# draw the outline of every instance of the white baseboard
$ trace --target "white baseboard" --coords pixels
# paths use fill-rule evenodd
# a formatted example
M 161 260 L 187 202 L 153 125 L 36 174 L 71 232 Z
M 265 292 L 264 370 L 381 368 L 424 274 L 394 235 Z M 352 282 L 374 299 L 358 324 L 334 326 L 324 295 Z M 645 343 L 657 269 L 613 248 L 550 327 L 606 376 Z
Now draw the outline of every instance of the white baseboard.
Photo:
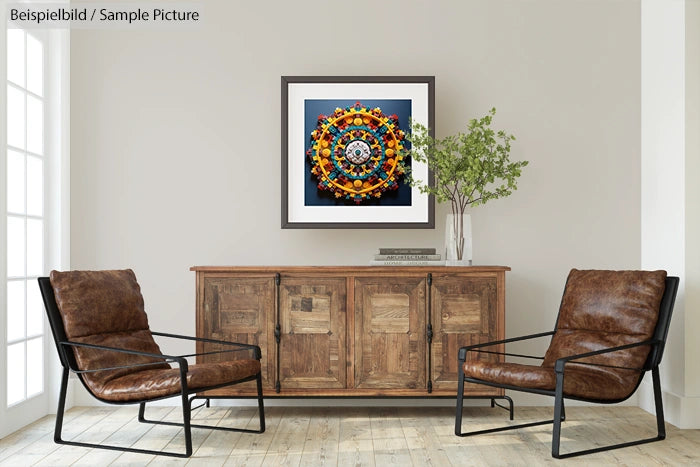
M 662 389 L 662 396 L 665 421 L 681 429 L 700 429 L 700 397 L 693 397 L 681 396 Z M 650 413 L 655 413 L 655 408 L 652 384 L 645 380 L 641 384 L 638 390 L 639 396 L 639 406 L 643 409 Z

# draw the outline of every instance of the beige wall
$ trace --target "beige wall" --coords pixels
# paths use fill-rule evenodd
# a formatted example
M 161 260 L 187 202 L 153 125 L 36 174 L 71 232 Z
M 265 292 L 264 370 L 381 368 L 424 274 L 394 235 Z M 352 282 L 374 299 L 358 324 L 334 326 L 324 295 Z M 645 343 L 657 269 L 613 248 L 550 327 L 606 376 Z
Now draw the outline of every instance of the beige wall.
M 514 269 L 507 276 L 507 335 L 551 329 L 569 268 L 639 268 L 640 260 L 640 7 L 638 1 L 574 0 L 486 0 L 417 2 L 360 0 L 352 2 L 205 2 L 203 26 L 195 30 L 73 31 L 71 41 L 71 262 L 72 268 L 134 268 L 141 282 L 153 328 L 192 333 L 194 329 L 194 274 L 187 269 L 192 265 L 297 264 L 365 264 L 379 246 L 442 246 L 445 206 L 438 207 L 436 230 L 280 230 L 280 75 L 436 75 L 436 126 L 438 137 L 458 131 L 471 118 L 482 115 L 493 105 L 499 110 L 494 125 L 516 134 L 512 157 L 530 160 L 514 196 L 473 210 L 475 264 L 507 264 Z
M 687 401 L 684 407 L 681 428 L 700 428 L 700 367 L 696 358 L 700 353 L 700 341 L 697 337 L 700 326 L 700 241 L 700 185 L 698 181 L 700 177 L 700 63 L 697 58 L 700 54 L 700 2 L 686 1 L 685 29 L 686 33 L 685 52 L 685 109 L 686 123 L 685 146 L 685 255 L 686 259 L 685 270 L 686 279 L 685 286 L 685 338 L 684 359 L 685 389 L 683 393 Z
M 686 229 L 685 234 L 686 264 L 685 305 L 685 342 L 684 356 L 685 389 L 684 394 L 689 401 L 686 407 L 689 413 L 684 422 L 687 427 L 700 427 L 700 366 L 697 361 L 697 357 L 700 353 L 700 341 L 697 337 L 700 326 L 700 241 L 700 185 L 698 181 L 700 177 L 700 63 L 697 58 L 700 54 L 700 2 L 687 1 L 685 13 L 686 47 L 685 51 L 686 81 L 686 107 L 686 153 L 685 180 L 686 192 L 685 203 Z

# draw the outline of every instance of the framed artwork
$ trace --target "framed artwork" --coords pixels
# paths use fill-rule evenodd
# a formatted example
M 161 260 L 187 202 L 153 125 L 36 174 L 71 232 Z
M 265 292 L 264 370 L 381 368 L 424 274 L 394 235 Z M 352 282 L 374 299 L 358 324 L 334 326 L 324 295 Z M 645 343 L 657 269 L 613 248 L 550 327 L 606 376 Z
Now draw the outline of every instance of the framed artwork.
M 412 161 L 408 152 L 411 146 L 405 137 L 410 130 L 409 119 L 425 125 L 434 134 L 434 77 L 316 77 L 282 76 L 281 81 L 282 229 L 302 228 L 434 228 L 434 198 L 405 183 L 406 170 L 410 170 L 414 177 L 432 183 L 432 175 L 426 164 Z

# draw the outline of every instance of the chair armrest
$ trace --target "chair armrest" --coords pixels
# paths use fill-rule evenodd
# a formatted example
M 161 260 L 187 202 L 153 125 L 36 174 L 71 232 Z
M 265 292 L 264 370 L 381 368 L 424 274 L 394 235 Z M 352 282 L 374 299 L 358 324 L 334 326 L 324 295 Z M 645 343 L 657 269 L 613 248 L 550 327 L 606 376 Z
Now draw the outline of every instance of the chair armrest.
M 175 334 L 151 331 L 151 335 L 157 336 L 194 341 L 234 346 L 246 349 L 254 350 L 256 359 L 261 360 L 261 350 L 258 345 L 250 344 L 246 344 L 228 341 L 219 340 Z M 204 355 L 202 354 L 192 354 L 188 356 Z M 223 353 L 221 352 L 209 352 L 212 353 Z
M 82 347 L 133 355 L 143 356 L 163 360 L 163 364 L 171 362 L 179 364 L 181 368 L 188 369 L 188 364 L 184 356 L 176 356 L 138 351 L 94 344 L 74 342 L 70 341 L 62 341 L 58 344 L 62 346 Z M 153 362 L 151 363 L 141 363 L 114 367 L 110 367 L 86 370 L 71 368 L 75 373 L 85 373 L 126 368 L 132 368 L 144 366 L 150 366 L 161 362 Z
M 645 345 L 654 345 L 662 342 L 658 339 L 652 339 L 650 340 L 609 348 L 563 357 L 556 360 L 555 365 L 555 373 L 564 373 L 564 366 L 570 361 L 593 356 L 627 349 Z M 592 363 L 585 363 L 587 364 L 597 366 L 607 366 L 603 365 Z
M 522 336 L 489 342 L 467 346 L 461 347 L 459 350 L 458 358 L 461 362 L 466 360 L 466 353 L 475 349 L 488 346 L 503 344 L 513 342 L 526 340 L 553 335 L 555 331 L 549 331 L 540 333 Z

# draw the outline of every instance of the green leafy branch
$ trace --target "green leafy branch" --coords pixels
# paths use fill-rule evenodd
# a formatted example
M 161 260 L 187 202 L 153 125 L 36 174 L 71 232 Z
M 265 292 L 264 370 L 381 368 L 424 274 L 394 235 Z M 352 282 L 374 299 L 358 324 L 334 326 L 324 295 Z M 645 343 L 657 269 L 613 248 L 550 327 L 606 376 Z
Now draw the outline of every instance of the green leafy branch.
M 528 165 L 528 161 L 509 162 L 511 143 L 516 138 L 502 130 L 496 132 L 489 127 L 496 112 L 494 107 L 488 114 L 480 119 L 473 119 L 469 121 L 466 133 L 460 133 L 440 139 L 433 138 L 429 133 L 429 129 L 419 123 L 411 121 L 411 131 L 406 137 L 413 147 L 408 154 L 414 161 L 427 163 L 434 176 L 434 185 L 430 185 L 424 180 L 416 179 L 409 167 L 404 166 L 406 183 L 419 188 L 421 192 L 434 195 L 438 202 L 450 202 L 453 214 L 463 214 L 468 205 L 478 206 L 491 200 L 509 196 L 517 187 L 517 179 L 521 174 L 522 167 Z

